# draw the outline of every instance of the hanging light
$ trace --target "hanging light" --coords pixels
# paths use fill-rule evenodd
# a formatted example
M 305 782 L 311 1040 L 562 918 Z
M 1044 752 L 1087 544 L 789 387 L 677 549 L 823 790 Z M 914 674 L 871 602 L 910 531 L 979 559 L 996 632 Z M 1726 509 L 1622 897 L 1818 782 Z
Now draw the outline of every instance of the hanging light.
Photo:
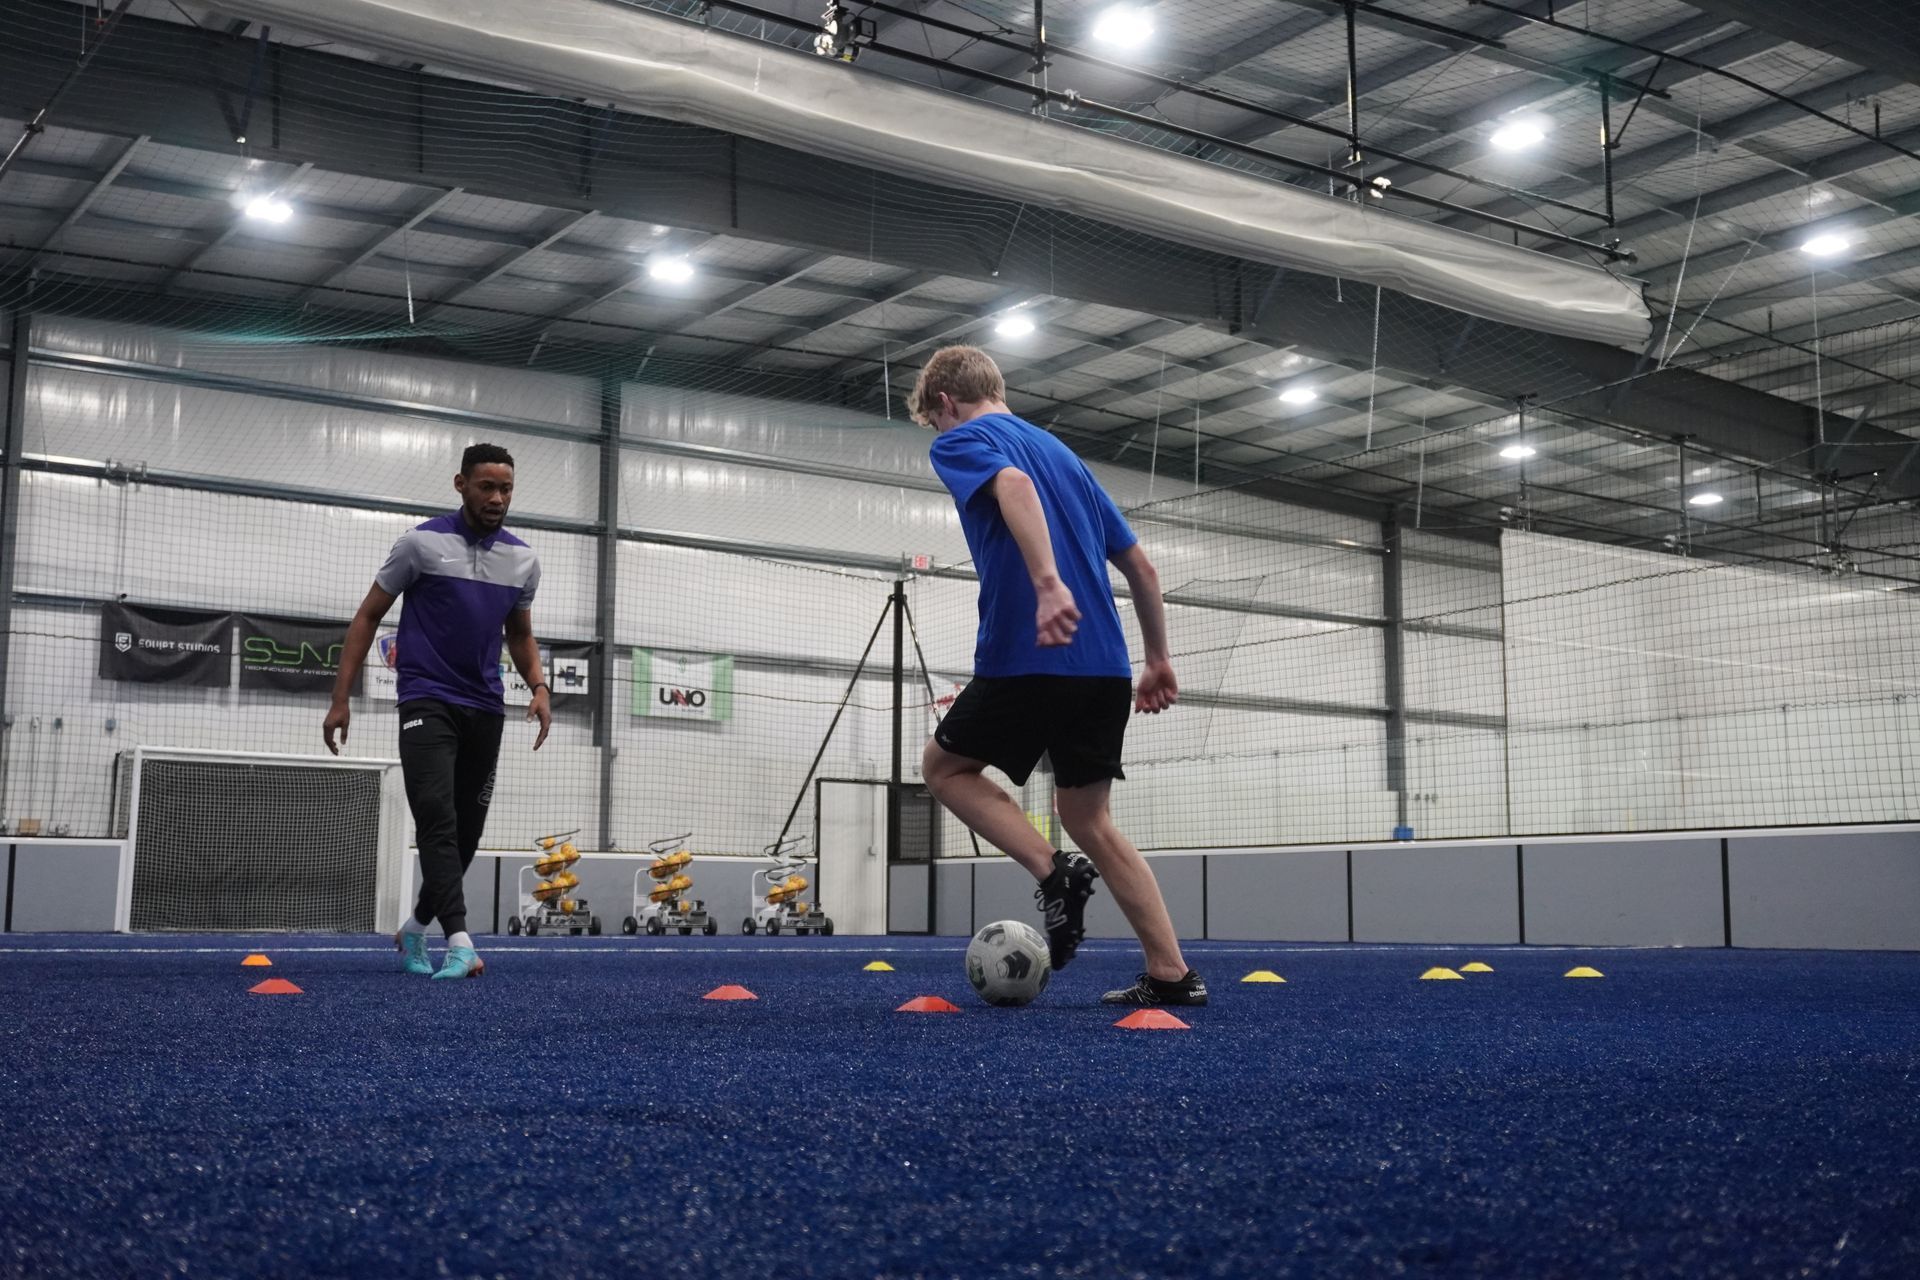
M 292 213 L 291 205 L 272 193 L 250 197 L 244 206 L 244 212 L 248 217 L 276 224 L 286 223 L 290 218 Z
M 1014 339 L 1027 336 L 1035 332 L 1035 323 L 1025 315 L 1014 314 L 1002 318 L 995 326 L 995 335 L 1004 339 Z
M 685 256 L 662 256 L 651 259 L 648 264 L 648 276 L 655 281 L 668 284 L 682 284 L 691 280 L 696 272 L 692 264 Z
M 1318 393 L 1313 387 L 1302 385 L 1296 385 L 1283 390 L 1279 395 L 1279 399 L 1284 403 L 1296 405 L 1302 405 L 1314 402 L 1318 399 Z
M 1521 151 L 1540 145 L 1547 138 L 1547 123 L 1538 117 L 1524 117 L 1508 121 L 1499 127 L 1490 138 L 1491 144 L 1497 149 L 1505 151 Z
M 1836 233 L 1822 233 L 1809 238 L 1800 245 L 1801 251 L 1815 257 L 1832 257 L 1844 252 L 1853 244 L 1847 236 Z
M 1151 13 L 1143 7 L 1130 4 L 1119 4 L 1106 10 L 1096 20 L 1091 33 L 1098 42 L 1126 48 L 1137 48 L 1153 36 L 1155 27 Z
M 1701 492 L 1693 495 L 1688 499 L 1689 505 L 1697 507 L 1710 507 L 1720 505 L 1724 500 L 1722 495 L 1712 492 Z
M 1531 446 L 1523 443 L 1515 443 L 1501 449 L 1499 456 L 1509 460 L 1525 460 L 1537 456 L 1537 450 Z

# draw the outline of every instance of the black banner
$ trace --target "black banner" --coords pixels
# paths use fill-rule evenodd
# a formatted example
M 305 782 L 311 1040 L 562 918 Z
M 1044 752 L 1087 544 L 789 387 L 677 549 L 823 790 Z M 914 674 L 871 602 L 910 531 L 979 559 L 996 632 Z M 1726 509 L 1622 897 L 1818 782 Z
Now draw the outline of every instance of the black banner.
M 269 615 L 243 614 L 237 616 L 241 688 L 274 690 L 325 695 L 332 691 L 343 649 L 348 623 L 318 623 Z M 357 697 L 361 692 L 359 678 L 351 692 Z
M 103 606 L 100 640 L 99 677 L 119 681 L 180 684 L 204 687 L 227 687 L 230 683 L 230 649 L 233 620 L 232 613 L 155 608 L 111 602 Z

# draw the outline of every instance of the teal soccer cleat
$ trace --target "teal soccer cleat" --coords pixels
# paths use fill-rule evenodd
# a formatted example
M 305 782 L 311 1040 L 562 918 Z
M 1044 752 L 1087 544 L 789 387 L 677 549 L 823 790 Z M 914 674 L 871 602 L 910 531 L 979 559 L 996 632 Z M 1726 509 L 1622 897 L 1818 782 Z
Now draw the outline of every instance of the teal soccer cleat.
M 409 974 L 431 976 L 434 972 L 428 953 L 425 933 L 410 933 L 403 930 L 395 934 L 396 949 L 404 955 L 403 971 Z
M 484 963 L 471 947 L 449 947 L 442 967 L 431 976 L 434 980 L 445 979 L 478 978 L 485 973 Z

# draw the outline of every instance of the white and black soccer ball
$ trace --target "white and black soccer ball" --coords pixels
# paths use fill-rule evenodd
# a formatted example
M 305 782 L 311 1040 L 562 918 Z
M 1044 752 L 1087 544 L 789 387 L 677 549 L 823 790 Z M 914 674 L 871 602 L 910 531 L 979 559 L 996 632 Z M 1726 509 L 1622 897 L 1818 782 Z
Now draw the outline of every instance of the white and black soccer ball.
M 972 939 L 966 951 L 966 973 L 973 987 L 988 1004 L 1005 1008 L 1028 1005 L 1044 991 L 1051 977 L 1050 953 L 1044 937 L 1030 925 L 1017 920 L 1003 920 L 984 926 Z

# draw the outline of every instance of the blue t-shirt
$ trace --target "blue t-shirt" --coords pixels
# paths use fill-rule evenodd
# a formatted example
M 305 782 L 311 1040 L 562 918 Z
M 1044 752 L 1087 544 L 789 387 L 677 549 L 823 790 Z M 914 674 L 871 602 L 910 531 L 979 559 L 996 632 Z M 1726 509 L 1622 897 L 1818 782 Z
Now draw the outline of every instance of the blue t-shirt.
M 975 675 L 992 677 L 1037 674 L 1126 677 L 1132 675 L 1124 634 L 1106 568 L 1107 560 L 1138 541 L 1121 513 L 1078 457 L 1056 438 L 1011 414 L 987 414 L 938 435 L 931 448 L 931 464 L 953 495 L 980 583 Z M 1036 596 L 1021 553 L 988 484 L 1007 467 L 1015 467 L 1032 479 L 1048 526 L 1059 576 L 1072 594 L 1081 617 L 1071 645 L 1043 648 L 1037 645 Z

